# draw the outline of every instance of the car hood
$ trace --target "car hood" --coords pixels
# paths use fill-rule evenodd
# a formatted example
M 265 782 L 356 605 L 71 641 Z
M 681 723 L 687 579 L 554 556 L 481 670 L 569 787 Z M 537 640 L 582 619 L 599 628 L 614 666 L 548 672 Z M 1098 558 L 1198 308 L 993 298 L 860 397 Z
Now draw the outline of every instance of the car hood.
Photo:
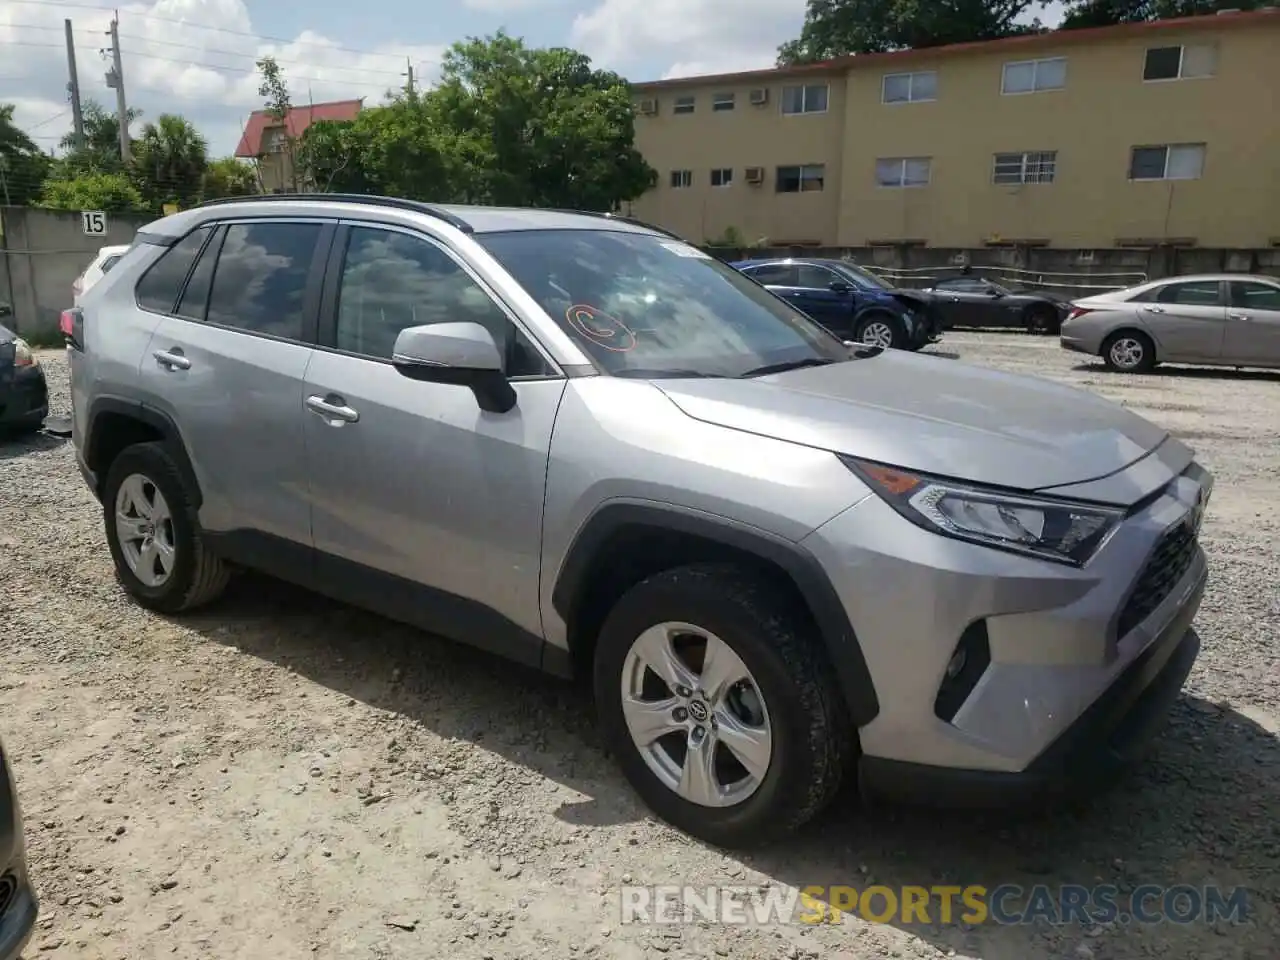
M 654 382 L 686 415 L 705 422 L 946 477 L 1027 491 L 1076 484 L 1114 474 L 1150 453 L 1166 439 L 1167 431 L 1111 402 L 1083 391 L 1044 380 L 990 370 L 943 358 L 890 350 L 863 359 L 749 379 L 662 380 Z

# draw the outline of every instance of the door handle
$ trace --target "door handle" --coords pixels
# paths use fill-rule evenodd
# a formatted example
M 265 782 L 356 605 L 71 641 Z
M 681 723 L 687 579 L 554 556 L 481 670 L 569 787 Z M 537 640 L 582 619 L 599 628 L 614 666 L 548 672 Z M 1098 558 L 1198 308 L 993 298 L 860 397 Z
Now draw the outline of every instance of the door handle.
M 1166 312 L 1163 307 L 1151 305 L 1146 308 L 1147 311 L 1152 313 L 1161 314 Z
M 176 349 L 173 351 L 157 350 L 153 352 L 153 357 L 160 366 L 170 369 L 189 370 L 192 362 Z
M 1228 314 L 1229 318 L 1234 320 L 1247 321 L 1251 319 L 1250 315 L 1243 313 L 1233 312 Z
M 337 397 L 326 398 L 318 396 L 311 396 L 306 399 L 305 404 L 308 409 L 322 417 L 335 426 L 339 426 L 346 422 L 354 423 L 359 421 L 358 411 L 346 405 Z

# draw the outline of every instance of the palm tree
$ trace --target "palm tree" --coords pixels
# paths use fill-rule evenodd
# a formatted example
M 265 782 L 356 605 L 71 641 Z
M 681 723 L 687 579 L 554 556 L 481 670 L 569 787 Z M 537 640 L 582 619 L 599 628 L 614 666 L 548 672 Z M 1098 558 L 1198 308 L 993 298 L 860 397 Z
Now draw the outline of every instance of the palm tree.
M 179 115 L 161 114 L 155 122 L 146 124 L 134 144 L 135 174 L 147 199 L 156 204 L 175 202 L 186 205 L 199 199 L 208 165 L 206 141 L 190 123 Z
M 0 104 L 0 205 L 27 205 L 38 196 L 52 160 L 14 121 L 15 104 Z

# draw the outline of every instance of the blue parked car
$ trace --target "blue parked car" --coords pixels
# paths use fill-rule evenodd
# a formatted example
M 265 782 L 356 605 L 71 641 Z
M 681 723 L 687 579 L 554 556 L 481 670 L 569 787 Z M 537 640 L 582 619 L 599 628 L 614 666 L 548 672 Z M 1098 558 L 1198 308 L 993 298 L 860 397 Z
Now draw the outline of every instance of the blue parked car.
M 910 291 L 894 289 L 870 272 L 854 264 L 836 259 L 785 258 L 737 261 L 731 265 L 844 339 L 880 347 L 916 350 L 941 338 L 941 323 L 926 299 Z

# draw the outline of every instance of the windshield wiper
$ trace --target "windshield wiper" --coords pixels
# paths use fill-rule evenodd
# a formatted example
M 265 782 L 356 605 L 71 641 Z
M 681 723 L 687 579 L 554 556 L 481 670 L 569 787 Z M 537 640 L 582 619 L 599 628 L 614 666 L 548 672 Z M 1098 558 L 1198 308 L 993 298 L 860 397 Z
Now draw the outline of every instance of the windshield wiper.
M 647 379 L 668 378 L 706 378 L 713 375 L 692 369 L 669 368 L 633 368 L 624 368 L 611 372 L 614 377 L 630 377 Z
M 837 362 L 833 359 L 813 357 L 804 359 L 777 363 L 761 366 L 747 371 L 739 376 L 746 378 L 769 375 L 807 367 L 822 366 Z

